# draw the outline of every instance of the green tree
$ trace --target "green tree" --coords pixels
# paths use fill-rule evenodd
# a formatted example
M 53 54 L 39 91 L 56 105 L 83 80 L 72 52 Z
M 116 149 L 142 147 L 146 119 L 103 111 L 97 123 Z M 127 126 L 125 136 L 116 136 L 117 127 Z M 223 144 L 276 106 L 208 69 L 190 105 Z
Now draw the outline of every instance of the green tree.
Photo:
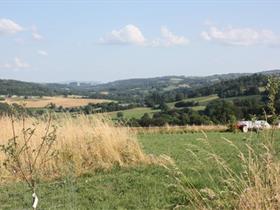
M 214 100 L 208 104 L 205 110 L 205 114 L 215 123 L 221 123 L 225 124 L 230 122 L 235 116 L 236 118 L 237 108 L 232 102 L 229 102 L 225 100 Z

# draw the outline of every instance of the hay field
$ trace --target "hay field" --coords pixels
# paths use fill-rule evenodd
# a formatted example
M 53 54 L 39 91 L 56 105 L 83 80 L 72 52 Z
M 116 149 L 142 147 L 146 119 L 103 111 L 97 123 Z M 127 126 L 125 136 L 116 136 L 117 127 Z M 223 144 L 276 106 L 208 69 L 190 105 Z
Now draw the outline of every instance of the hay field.
M 137 140 L 136 133 L 129 128 L 115 126 L 109 119 L 99 116 L 94 118 L 90 118 L 82 115 L 76 118 L 71 118 L 68 114 L 53 120 L 46 119 L 40 120 L 33 118 L 27 118 L 23 120 L 14 120 L 14 124 L 9 117 L 0 118 L 0 134 L 1 144 L 8 145 L 13 142 L 14 135 L 17 141 L 15 150 L 17 154 L 21 152 L 19 159 L 24 171 L 27 175 L 29 173 L 28 164 L 28 159 L 36 159 L 37 151 L 41 150 L 41 154 L 37 157 L 39 165 L 33 165 L 36 176 L 40 179 L 51 179 L 61 177 L 68 173 L 70 167 L 72 172 L 78 176 L 86 172 L 98 169 L 108 169 L 116 165 L 123 167 L 141 164 L 150 164 L 157 163 L 158 158 L 144 153 Z M 0 180 L 5 182 L 16 179 L 20 177 L 19 170 L 14 169 L 17 167 L 16 165 L 11 168 L 0 170 Z M 56 137 L 50 148 L 50 139 L 41 149 L 42 139 L 46 139 L 46 132 L 50 134 L 47 138 Z M 50 161 L 44 162 L 45 155 L 49 152 L 59 154 L 54 158 L 50 158 Z M 6 154 L 0 151 L 0 162 L 4 162 L 7 158 Z
M 15 103 L 23 105 L 24 103 L 27 108 L 43 108 L 47 106 L 48 104 L 53 103 L 57 106 L 62 106 L 65 108 L 76 107 L 88 105 L 90 103 L 97 103 L 110 102 L 110 100 L 100 99 L 85 99 L 76 97 L 68 98 L 70 97 L 66 98 L 61 96 L 57 96 L 53 97 L 49 97 L 37 98 L 25 99 L 17 97 L 15 98 L 8 98 L 3 102 L 6 102 L 10 104 Z

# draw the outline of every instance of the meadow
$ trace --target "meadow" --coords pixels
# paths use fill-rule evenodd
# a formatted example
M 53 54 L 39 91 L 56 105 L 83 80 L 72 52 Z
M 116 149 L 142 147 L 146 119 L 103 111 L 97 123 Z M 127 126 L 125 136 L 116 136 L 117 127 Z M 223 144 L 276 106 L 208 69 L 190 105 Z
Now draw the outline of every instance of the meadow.
M 197 109 L 204 109 L 205 107 L 209 102 L 219 98 L 218 95 L 214 94 L 213 95 L 198 97 L 191 98 L 182 100 L 182 101 L 186 102 L 190 101 L 194 101 L 199 102 L 199 106 L 195 107 L 192 108 Z M 171 102 L 173 103 L 168 103 L 168 104 L 170 108 L 174 108 L 175 103 L 178 103 L 176 102 Z
M 152 115 L 153 114 L 160 111 L 159 109 L 157 110 L 155 110 L 150 108 L 144 107 L 139 107 L 137 108 L 129 109 L 120 111 L 112 112 L 108 112 L 108 115 L 113 118 L 117 118 L 117 114 L 118 112 L 122 112 L 124 117 L 128 119 L 134 118 L 139 119 L 146 113 L 148 113 Z
M 216 194 L 226 189 L 224 181 L 220 178 L 224 172 L 221 165 L 210 159 L 208 153 L 219 155 L 235 173 L 240 173 L 243 169 L 244 165 L 240 159 L 240 151 L 246 156 L 250 155 L 248 151 L 248 145 L 257 152 L 263 150 L 259 147 L 271 133 L 264 132 L 254 133 L 207 132 L 183 133 L 146 133 L 136 134 L 130 131 L 112 127 L 99 121 L 95 124 L 96 128 L 92 131 L 88 126 L 93 123 L 81 117 L 78 124 L 68 119 L 66 123 L 60 125 L 64 130 L 63 134 L 67 134 L 64 138 L 64 142 L 71 141 L 68 145 L 70 154 L 74 155 L 74 168 L 62 176 L 56 176 L 51 181 L 39 180 L 37 190 L 40 200 L 39 209 L 171 209 L 193 209 L 191 203 L 192 196 L 186 192 L 187 186 L 178 183 L 178 174 L 182 173 L 182 175 L 193 188 L 199 191 L 207 192 L 209 206 L 214 208 L 218 205 L 225 207 L 228 201 L 226 197 L 219 200 L 209 194 Z M 25 209 L 30 207 L 30 190 L 24 182 L 2 182 L 0 190 L 0 209 Z M 83 152 L 86 158 L 95 157 L 93 163 L 94 167 L 85 169 L 81 161 L 82 156 Z M 86 148 L 81 149 L 85 141 L 97 139 L 94 149 L 89 151 L 99 151 L 91 154 Z M 278 158 L 280 146 L 279 141 L 280 133 L 276 132 L 276 140 L 274 148 Z M 140 143 L 139 144 L 129 143 L 131 139 Z M 63 137 L 58 132 L 58 140 Z M 112 138 L 116 139 L 115 144 L 112 143 Z M 170 157 L 174 161 L 171 161 L 166 157 Z M 173 169 L 174 164 L 178 169 Z M 208 189 L 214 189 L 208 193 Z
M 151 116 L 155 113 L 160 112 L 160 109 L 155 109 L 147 107 L 139 107 L 135 108 L 112 112 L 108 112 L 107 115 L 114 119 L 118 118 L 117 117 L 117 113 L 120 112 L 122 112 L 125 119 L 130 119 L 132 118 L 139 119 L 146 113 L 147 113 Z M 182 100 L 185 101 L 196 101 L 200 103 L 200 104 L 201 105 L 192 107 L 192 109 L 196 110 L 196 111 L 200 110 L 204 110 L 208 102 L 209 103 L 211 101 L 220 98 L 216 95 L 209 95 L 211 96 L 199 97 Z M 175 108 L 175 106 L 174 106 L 176 102 L 171 102 L 173 103 L 167 103 L 167 105 L 171 108 Z

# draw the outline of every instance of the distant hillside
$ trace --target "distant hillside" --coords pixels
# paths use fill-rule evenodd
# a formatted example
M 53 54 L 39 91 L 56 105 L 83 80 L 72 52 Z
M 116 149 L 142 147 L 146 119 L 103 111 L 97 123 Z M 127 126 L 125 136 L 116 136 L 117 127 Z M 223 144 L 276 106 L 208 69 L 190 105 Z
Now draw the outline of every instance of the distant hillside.
M 280 73 L 280 70 L 276 69 L 275 70 L 271 70 L 259 72 L 260 74 L 267 75 L 278 75 L 279 77 Z
M 220 98 L 224 98 L 240 96 L 247 95 L 257 95 L 261 94 L 264 90 L 267 83 L 268 75 L 269 74 L 265 74 L 259 73 L 258 74 L 254 74 L 240 77 L 235 79 L 224 80 L 218 83 L 187 91 L 181 90 L 185 95 L 185 97 L 191 97 L 206 96 L 214 94 L 217 94 Z M 176 91 L 180 93 L 180 90 Z
M 210 85 L 224 81 L 228 80 L 237 79 L 241 77 L 248 76 L 255 74 L 268 75 L 280 75 L 280 70 L 268 70 L 270 71 L 265 71 L 254 73 L 238 73 L 218 74 L 207 76 L 167 76 L 151 78 L 139 78 L 133 79 L 119 80 L 103 84 L 93 85 L 92 88 L 95 91 L 126 90 L 137 89 L 141 89 L 141 88 L 145 89 L 158 88 L 163 89 L 170 88 L 174 89 L 182 87 L 186 87 L 193 88 Z
M 188 92 L 192 91 L 196 91 L 202 88 L 211 87 L 210 89 L 217 89 L 220 83 L 225 81 L 232 80 L 247 76 L 254 75 L 251 73 L 232 73 L 228 74 L 219 74 L 207 76 L 196 77 L 188 76 L 190 77 L 182 76 L 167 76 L 151 78 L 144 78 L 120 80 L 97 85 L 95 82 L 79 82 L 57 83 L 50 83 L 42 84 L 12 80 L 0 80 L 0 95 L 45 95 L 43 96 L 62 94 L 71 94 L 84 95 L 96 98 L 105 98 L 118 100 L 137 101 L 142 101 L 144 97 L 154 92 L 162 93 L 165 92 L 171 92 L 178 90 L 183 90 Z M 280 75 L 280 70 L 271 70 L 267 71 L 259 72 L 260 75 Z
M 212 84 L 220 81 L 229 79 L 238 78 L 241 76 L 249 75 L 247 74 L 239 73 L 237 74 L 226 74 L 206 76 L 201 77 L 197 77 L 189 76 L 191 77 L 181 76 L 169 76 L 150 78 L 142 78 L 122 80 L 118 80 L 116 81 L 103 84 L 96 85 L 93 87 L 96 91 L 105 90 L 116 89 L 120 90 L 125 89 L 125 90 L 137 88 L 145 88 L 143 89 L 150 88 L 171 88 L 188 87 L 192 88 L 193 87 L 197 87 Z
M 167 76 L 151 78 L 143 78 L 120 80 L 111 82 L 103 84 L 94 85 L 88 84 L 75 83 L 67 84 L 48 84 L 48 87 L 55 90 L 66 91 L 77 94 L 89 95 L 89 96 L 97 98 L 106 98 L 118 100 L 132 100 L 141 101 L 144 97 L 148 95 L 152 92 L 163 92 L 183 88 L 191 89 L 196 88 L 203 87 L 218 83 L 222 81 L 234 78 L 238 78 L 247 74 L 223 74 L 221 75 L 214 75 L 202 77 L 171 76 Z
M 84 92 L 88 95 L 95 98 L 105 98 L 117 100 L 130 101 L 143 102 L 144 98 L 155 92 L 159 94 L 164 95 L 171 100 L 177 93 L 181 93 L 183 92 L 186 97 L 186 93 L 190 93 L 197 97 L 196 91 L 204 91 L 202 95 L 218 94 L 224 90 L 218 85 L 224 82 L 233 80 L 248 76 L 249 77 L 255 74 L 252 73 L 231 73 L 227 74 L 219 74 L 207 76 L 197 77 L 175 76 L 169 76 L 150 78 L 144 78 L 132 79 L 120 80 L 103 84 L 83 86 L 66 86 L 70 91 L 74 91 Z M 257 73 L 260 75 L 272 75 L 279 74 L 280 70 L 273 70 Z M 231 82 L 225 83 L 227 88 Z M 252 81 L 250 85 L 251 86 L 255 83 Z M 234 87 L 229 87 L 229 89 L 236 88 Z
M 12 95 L 31 96 L 44 96 L 44 95 L 48 96 L 57 94 L 57 91 L 51 90 L 47 87 L 43 85 L 35 83 L 25 82 L 14 80 L 0 80 L 0 95 Z

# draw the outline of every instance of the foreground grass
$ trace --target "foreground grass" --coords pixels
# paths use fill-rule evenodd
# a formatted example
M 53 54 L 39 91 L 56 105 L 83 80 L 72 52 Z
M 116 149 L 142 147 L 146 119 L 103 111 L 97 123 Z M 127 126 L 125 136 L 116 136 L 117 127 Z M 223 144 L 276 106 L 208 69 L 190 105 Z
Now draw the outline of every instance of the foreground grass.
M 38 193 L 41 198 L 39 209 L 126 209 L 168 209 L 184 205 L 188 203 L 188 198 L 174 184 L 174 178 L 170 175 L 169 171 L 159 166 L 140 166 L 131 168 L 115 168 L 110 171 L 99 171 L 94 174 L 90 173 L 79 178 L 75 178 L 70 174 L 65 179 L 56 181 L 51 183 L 41 183 Z M 209 132 L 207 135 L 209 146 L 205 141 L 205 136 L 201 133 L 175 134 L 146 134 L 139 136 L 140 141 L 146 153 L 152 153 L 156 155 L 165 154 L 171 156 L 182 171 L 189 179 L 189 180 L 198 190 L 207 187 L 215 188 L 212 179 L 214 179 L 218 185 L 223 185 L 218 178 L 220 173 L 215 165 L 207 164 L 200 164 L 188 150 L 191 149 L 201 160 L 206 157 L 202 149 L 211 150 L 229 162 L 232 169 L 237 172 L 241 170 L 240 160 L 237 156 L 236 150 L 227 143 L 224 138 L 231 139 L 246 155 L 246 144 L 251 143 L 254 147 L 263 142 L 263 135 L 254 133 L 242 134 Z M 27 191 L 27 186 L 19 183 L 10 185 L 1 186 L 0 191 L 0 209 L 23 209 L 30 206 L 30 195 Z M 279 157 L 280 146 L 279 141 L 276 144 L 277 157 Z M 280 139 L 280 134 L 278 131 L 276 139 Z
M 138 167 L 133 169 L 120 169 L 116 168 L 108 172 L 98 172 L 93 175 L 89 174 L 76 179 L 73 177 L 67 177 L 65 181 L 59 181 L 48 184 L 41 184 L 38 193 L 41 197 L 39 209 L 147 209 L 168 208 L 173 201 L 168 188 L 168 184 L 172 181 L 167 175 L 166 171 L 162 168 L 158 167 Z M 30 205 L 30 193 L 27 193 L 27 186 L 20 184 L 2 186 L 0 189 L 0 209 L 27 209 Z

